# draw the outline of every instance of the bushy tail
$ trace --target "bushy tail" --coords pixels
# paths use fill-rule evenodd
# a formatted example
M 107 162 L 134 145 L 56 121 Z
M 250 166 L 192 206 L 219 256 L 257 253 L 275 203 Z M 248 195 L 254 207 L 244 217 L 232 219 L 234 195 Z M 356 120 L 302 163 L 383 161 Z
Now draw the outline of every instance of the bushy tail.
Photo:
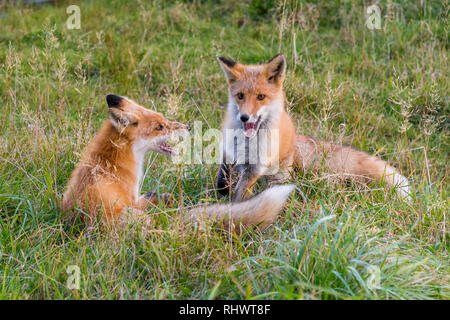
M 409 183 L 407 178 L 399 173 L 396 169 L 390 166 L 384 161 L 376 157 L 350 147 L 328 142 L 315 138 L 298 135 L 296 142 L 295 163 L 299 166 L 305 169 L 318 169 L 323 165 L 330 173 L 339 175 L 358 178 L 359 177 L 366 177 L 378 181 L 385 181 L 391 188 L 396 188 L 397 192 L 401 198 L 411 200 Z
M 400 198 L 410 201 L 411 199 L 411 192 L 408 179 L 404 176 L 400 174 L 398 170 L 391 166 L 390 166 L 384 161 L 376 157 L 365 154 L 366 158 L 360 163 L 363 167 L 361 170 L 364 174 L 375 179 L 376 180 L 380 181 L 384 180 L 391 188 L 395 188 Z
M 185 221 L 196 221 L 202 225 L 207 220 L 222 224 L 226 228 L 230 228 L 234 230 L 236 226 L 256 226 L 262 229 L 267 228 L 276 218 L 279 212 L 282 208 L 287 199 L 294 189 L 296 185 L 276 185 L 245 201 L 237 203 L 204 205 L 192 209 L 185 215 Z

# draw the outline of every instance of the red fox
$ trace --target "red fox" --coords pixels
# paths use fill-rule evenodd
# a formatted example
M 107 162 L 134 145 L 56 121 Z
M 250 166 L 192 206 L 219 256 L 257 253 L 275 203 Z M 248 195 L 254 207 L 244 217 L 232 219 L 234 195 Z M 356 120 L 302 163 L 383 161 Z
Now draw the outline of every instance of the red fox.
M 255 65 L 244 65 L 223 57 L 218 58 L 229 85 L 229 98 L 227 114 L 223 123 L 224 137 L 227 130 L 241 130 L 241 139 L 232 139 L 224 140 L 223 149 L 223 159 L 219 171 L 216 186 L 221 194 L 226 195 L 230 193 L 232 185 L 231 178 L 233 172 L 237 172 L 239 177 L 235 187 L 233 201 L 239 201 L 249 195 L 255 182 L 263 175 L 267 173 L 270 167 L 277 163 L 283 176 L 288 176 L 294 167 L 317 170 L 323 165 L 331 173 L 341 177 L 348 176 L 369 178 L 379 181 L 384 180 L 392 187 L 396 187 L 400 197 L 409 197 L 410 192 L 407 178 L 402 175 L 394 168 L 390 166 L 384 161 L 354 148 L 325 141 L 317 138 L 296 134 L 296 129 L 290 116 L 284 108 L 285 97 L 282 85 L 285 77 L 286 61 L 284 54 L 278 54 L 266 63 Z M 243 148 L 248 152 L 247 144 L 252 140 L 261 129 L 265 129 L 269 132 L 276 130 L 278 135 L 278 152 L 268 149 L 265 159 L 266 163 L 257 162 L 252 164 L 245 162 L 237 163 L 236 149 Z
M 73 172 L 61 202 L 62 211 L 68 213 L 71 221 L 79 215 L 85 223 L 91 223 L 97 220 L 98 213 L 102 213 L 101 218 L 107 225 L 117 225 L 125 220 L 126 212 L 130 212 L 139 220 L 149 221 L 150 216 L 144 213 L 145 209 L 153 204 L 157 204 L 159 198 L 169 205 L 172 201 L 170 194 L 164 194 L 159 197 L 155 192 L 148 192 L 143 195 L 140 194 L 140 183 L 143 177 L 144 156 L 149 151 L 157 152 L 170 157 L 176 152 L 166 141 L 173 134 L 180 130 L 185 133 L 190 130 L 189 126 L 176 122 L 169 121 L 159 113 L 145 108 L 127 98 L 111 94 L 106 97 L 108 108 L 108 118 L 98 133 L 90 142 L 81 160 Z M 247 201 L 235 204 L 222 204 L 204 205 L 192 208 L 185 216 L 184 221 L 197 221 L 208 218 L 225 226 L 243 225 L 248 226 L 252 225 L 264 228 L 273 222 L 278 213 L 293 190 L 295 186 L 276 186 L 267 190 Z

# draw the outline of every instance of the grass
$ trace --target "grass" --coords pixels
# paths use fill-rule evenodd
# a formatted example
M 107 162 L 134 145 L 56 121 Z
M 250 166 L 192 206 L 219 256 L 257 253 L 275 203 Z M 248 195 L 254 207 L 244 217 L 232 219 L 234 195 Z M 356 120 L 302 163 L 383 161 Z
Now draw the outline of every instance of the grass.
M 67 8 L 72 2 L 60 2 L 38 6 L 0 3 L 0 91 L 2 98 L 0 123 L 0 299 L 450 299 L 449 231 L 449 134 L 448 1 L 380 1 L 383 29 L 371 31 L 364 26 L 364 8 L 369 3 L 346 1 L 191 1 L 178 2 L 96 0 L 77 2 L 81 10 L 81 30 L 66 29 Z M 150 108 L 153 104 L 169 118 L 183 122 L 203 121 L 203 128 L 219 128 L 227 100 L 226 83 L 215 57 L 221 54 L 249 64 L 264 61 L 283 51 L 289 60 L 285 86 L 289 110 L 301 133 L 347 144 L 380 156 L 399 168 L 412 181 L 415 192 L 411 203 L 404 203 L 379 185 L 344 184 L 331 180 L 326 173 L 299 173 L 293 180 L 298 189 L 273 227 L 263 232 L 252 231 L 238 237 L 211 228 L 205 232 L 181 224 L 182 211 L 157 208 L 149 212 L 154 218 L 154 231 L 145 238 L 128 229 L 113 238 L 96 228 L 87 232 L 82 228 L 71 228 L 63 223 L 56 204 L 85 146 L 106 117 L 105 94 L 114 93 L 127 96 Z M 144 191 L 172 192 L 183 206 L 217 199 L 213 187 L 218 165 L 175 165 L 161 156 L 149 155 Z M 69 265 L 80 267 L 80 290 L 67 289 Z

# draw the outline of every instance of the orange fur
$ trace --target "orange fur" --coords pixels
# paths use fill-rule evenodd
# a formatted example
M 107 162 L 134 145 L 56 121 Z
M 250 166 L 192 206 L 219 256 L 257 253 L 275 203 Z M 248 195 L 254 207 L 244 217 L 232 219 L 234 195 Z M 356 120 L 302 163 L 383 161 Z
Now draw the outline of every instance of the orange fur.
M 287 175 L 295 165 L 305 169 L 317 170 L 323 166 L 333 174 L 348 177 L 363 177 L 379 181 L 384 180 L 392 187 L 398 187 L 399 194 L 403 197 L 409 197 L 410 190 L 407 179 L 384 161 L 361 151 L 348 147 L 297 134 L 295 127 L 291 118 L 284 108 L 284 92 L 282 86 L 285 75 L 286 62 L 284 55 L 277 55 L 267 63 L 258 65 L 244 65 L 225 58 L 220 57 L 219 61 L 229 83 L 229 102 L 228 111 L 223 126 L 224 130 L 242 128 L 246 137 L 252 138 L 256 133 L 251 129 L 263 127 L 270 130 L 279 130 L 279 168 Z M 246 198 L 251 190 L 253 185 L 269 168 L 262 166 L 237 165 L 237 169 L 241 174 L 235 190 L 235 201 Z M 229 169 L 223 164 L 219 173 L 217 187 L 225 193 L 229 192 L 230 188 L 226 173 Z M 226 145 L 224 149 L 224 154 L 230 156 L 232 146 Z
M 161 114 L 144 108 L 127 99 L 123 98 L 117 107 L 110 107 L 109 111 L 110 119 L 106 121 L 96 136 L 92 139 L 78 164 L 72 174 L 61 204 L 61 209 L 73 218 L 79 215 L 86 221 L 92 221 L 97 219 L 97 214 L 101 212 L 104 221 L 108 222 L 118 220 L 126 207 L 137 210 L 144 210 L 147 206 L 157 203 L 158 197 L 154 194 L 147 197 L 141 196 L 137 193 L 138 188 L 140 171 L 137 156 L 143 156 L 147 150 L 135 151 L 134 148 L 144 141 L 150 144 L 157 139 L 165 140 L 167 136 L 179 129 L 186 129 L 186 126 L 180 123 L 168 121 Z M 148 150 L 158 151 L 158 144 Z
M 97 220 L 100 213 L 102 221 L 107 225 L 114 226 L 122 226 L 128 222 L 141 222 L 146 228 L 151 222 L 151 218 L 143 212 L 148 206 L 158 203 L 158 196 L 152 192 L 141 196 L 139 186 L 143 170 L 143 157 L 147 151 L 154 151 L 170 156 L 172 153 L 165 142 L 168 137 L 176 131 L 190 128 L 180 123 L 168 121 L 161 114 L 144 108 L 128 99 L 113 95 L 108 95 L 107 100 L 109 107 L 109 118 L 94 138 L 90 142 L 82 158 L 73 172 L 60 205 L 62 210 L 68 215 L 72 222 L 79 215 L 85 223 L 91 223 Z M 286 200 L 293 190 L 293 186 L 279 186 L 267 190 L 262 194 L 246 202 L 239 204 L 231 204 L 201 205 L 188 211 L 184 220 L 188 222 L 204 222 L 204 218 L 228 227 L 234 230 L 234 226 L 249 225 L 265 228 L 273 222 Z M 163 193 L 162 198 L 167 203 L 171 203 L 171 196 Z M 128 208 L 131 212 L 131 216 L 127 214 Z

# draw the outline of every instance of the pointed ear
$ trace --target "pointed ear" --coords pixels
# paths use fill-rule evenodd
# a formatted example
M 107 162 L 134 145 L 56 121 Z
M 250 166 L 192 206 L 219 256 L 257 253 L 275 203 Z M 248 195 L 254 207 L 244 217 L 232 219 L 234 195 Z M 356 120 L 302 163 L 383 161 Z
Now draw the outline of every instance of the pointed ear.
M 242 65 L 232 60 L 222 57 L 218 57 L 218 60 L 224 72 L 227 79 L 230 84 L 235 81 L 239 78 L 242 72 Z
M 123 102 L 123 98 L 117 95 L 109 94 L 106 98 L 108 106 L 108 117 L 110 121 L 119 132 L 123 131 L 127 127 L 134 124 L 138 122 L 135 117 L 132 113 L 124 111 L 121 106 Z
M 283 81 L 285 76 L 286 64 L 286 59 L 284 55 L 283 54 L 279 54 L 275 56 L 266 64 L 266 68 L 267 78 L 270 83 L 281 85 Z
M 119 108 L 124 99 L 121 97 L 117 95 L 113 94 L 109 94 L 106 96 L 106 100 L 109 108 Z

